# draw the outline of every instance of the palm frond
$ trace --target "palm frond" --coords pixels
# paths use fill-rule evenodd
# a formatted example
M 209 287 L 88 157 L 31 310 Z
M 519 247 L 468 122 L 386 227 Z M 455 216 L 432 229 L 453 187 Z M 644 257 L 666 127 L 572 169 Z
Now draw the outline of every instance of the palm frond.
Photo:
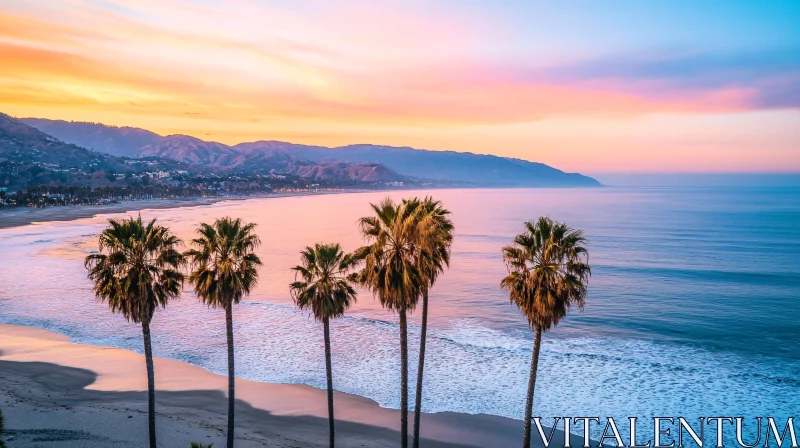
M 450 212 L 442 207 L 440 202 L 427 197 L 423 199 L 411 198 L 397 204 L 388 198 L 377 204 L 370 204 L 374 215 L 361 218 L 359 223 L 363 238 L 369 244 L 356 250 L 348 263 L 362 265 L 361 269 L 350 277 L 356 282 L 371 289 L 385 307 L 392 310 L 404 309 L 413 311 L 422 292 L 434 284 L 438 276 L 450 262 L 450 249 L 453 239 L 453 225 L 449 217 Z
M 166 306 L 169 300 L 179 297 L 185 279 L 182 270 L 186 258 L 176 249 L 183 243 L 165 227 L 156 225 L 155 219 L 145 225 L 140 217 L 121 220 L 109 220 L 109 226 L 99 236 L 99 253 L 91 254 L 85 258 L 84 264 L 88 272 L 88 278 L 94 283 L 93 290 L 98 299 L 107 303 L 113 312 L 120 312 L 127 320 L 139 323 L 149 321 L 157 308 Z
M 532 327 L 546 332 L 557 324 L 567 313 L 571 306 L 575 305 L 582 309 L 585 303 L 588 281 L 591 275 L 588 251 L 585 246 L 587 242 L 581 231 L 570 228 L 565 224 L 556 222 L 547 217 L 542 217 L 537 221 L 525 222 L 525 231 L 514 238 L 513 244 L 502 249 L 503 257 L 509 271 L 508 275 L 501 280 L 501 287 L 509 293 L 510 301 L 519 307 Z
M 254 251 L 261 245 L 259 237 L 254 233 L 255 223 L 245 223 L 239 218 L 224 217 L 211 224 L 203 223 L 197 230 L 197 237 L 191 241 L 192 248 L 185 252 L 184 256 L 189 260 L 191 268 L 189 279 L 195 293 L 203 303 L 213 308 L 220 307 L 225 308 L 239 302 L 241 298 L 249 294 L 258 283 L 258 268 L 263 264 Z
M 343 252 L 339 244 L 317 244 L 313 247 L 308 247 L 301 252 L 301 264 L 291 269 L 295 271 L 295 282 L 290 284 L 290 292 L 297 306 L 301 309 L 307 309 L 311 311 L 317 321 L 322 321 L 342 316 L 350 306 L 356 302 L 357 294 L 352 285 L 354 278 L 350 272 L 352 264 L 352 257 Z

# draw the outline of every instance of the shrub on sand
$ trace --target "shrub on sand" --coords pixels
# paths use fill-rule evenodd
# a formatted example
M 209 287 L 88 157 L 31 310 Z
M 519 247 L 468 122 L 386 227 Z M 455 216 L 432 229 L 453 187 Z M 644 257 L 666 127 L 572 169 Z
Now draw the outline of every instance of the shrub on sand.
M 4 433 L 4 422 L 3 417 L 2 410 L 0 410 L 0 448 L 6 448 L 6 446 L 2 439 L 3 431 Z

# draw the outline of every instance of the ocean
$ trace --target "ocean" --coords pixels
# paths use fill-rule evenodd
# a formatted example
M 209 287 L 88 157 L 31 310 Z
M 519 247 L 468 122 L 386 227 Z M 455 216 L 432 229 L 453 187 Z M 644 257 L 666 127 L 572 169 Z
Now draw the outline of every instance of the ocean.
M 369 204 L 390 195 L 393 199 L 431 194 L 451 210 L 456 230 L 451 265 L 432 289 L 423 410 L 490 414 L 522 419 L 533 336 L 524 319 L 498 285 L 506 270 L 500 251 L 523 227 L 523 222 L 545 215 L 586 231 L 593 274 L 584 311 L 574 310 L 544 338 L 533 415 L 614 417 L 699 416 L 789 417 L 800 413 L 800 187 L 613 188 L 586 189 L 469 189 L 373 192 L 231 201 L 201 207 L 141 211 L 143 218 L 155 218 L 186 240 L 199 223 L 228 215 L 256 222 L 263 245 L 258 251 L 264 263 L 258 288 L 234 310 L 237 374 L 250 380 L 326 387 L 321 325 L 293 306 L 288 290 L 301 249 L 316 242 L 340 242 L 347 251 L 362 244 L 355 220 L 370 213 Z M 74 342 L 122 347 L 142 352 L 140 327 L 110 313 L 106 305 L 94 300 L 83 263 L 108 215 L 68 222 L 45 223 L 0 230 L 0 322 L 42 327 L 71 336 Z M 399 333 L 396 316 L 382 309 L 370 292 L 362 291 L 353 310 L 331 325 L 335 389 L 368 397 L 387 407 L 399 407 Z M 226 371 L 224 312 L 202 306 L 187 287 L 185 294 L 155 315 L 152 327 L 155 356 L 183 360 L 223 375 Z M 416 343 L 410 343 L 410 378 L 416 374 Z M 410 339 L 418 340 L 418 314 L 411 318 Z

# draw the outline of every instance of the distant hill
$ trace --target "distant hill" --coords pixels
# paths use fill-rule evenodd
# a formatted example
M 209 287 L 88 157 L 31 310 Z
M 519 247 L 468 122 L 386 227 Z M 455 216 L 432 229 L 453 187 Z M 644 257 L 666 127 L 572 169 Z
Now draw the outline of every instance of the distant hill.
M 21 122 L 7 115 L 0 113 L 0 161 L 8 161 L 19 163 L 55 164 L 70 167 L 87 167 L 94 163 L 105 166 L 121 166 L 122 164 L 119 160 L 106 154 L 91 151 L 73 144 L 66 143 Z
M 66 142 L 108 154 L 117 156 L 138 157 L 143 147 L 154 144 L 164 137 L 141 128 L 107 126 L 99 123 L 74 122 L 33 118 L 24 118 L 19 121 Z
M 475 182 L 480 184 L 496 186 L 571 187 L 592 186 L 601 186 L 595 179 L 576 173 L 567 173 L 544 164 L 520 159 L 465 152 L 445 151 L 435 151 L 405 147 L 397 147 L 360 144 L 334 148 L 337 158 L 357 162 L 373 161 L 387 165 L 402 173 L 413 173 L 418 177 L 457 182 Z M 311 149 L 296 149 L 297 154 L 314 160 L 318 157 L 330 156 L 328 152 Z
M 341 162 L 323 162 L 314 164 L 296 166 L 294 173 L 302 178 L 309 179 L 342 181 L 349 179 L 359 179 L 363 182 L 385 182 L 408 181 L 405 177 L 389 169 L 385 166 L 377 163 L 368 163 L 352 164 Z
M 277 141 L 260 141 L 235 145 L 234 148 L 285 150 L 290 151 L 299 157 L 315 161 L 347 161 L 357 163 L 379 163 L 387 166 L 400 173 L 419 178 L 460 183 L 469 183 L 491 186 L 579 187 L 602 185 L 594 179 L 577 173 L 567 173 L 544 164 L 518 159 L 464 152 L 442 151 L 364 144 L 343 146 L 334 148 L 302 145 Z
M 191 164 L 219 168 L 226 168 L 262 172 L 276 172 L 296 175 L 304 179 L 326 181 L 376 183 L 403 181 L 407 179 L 388 168 L 378 163 L 321 162 L 308 160 L 286 150 L 260 147 L 232 147 L 216 142 L 209 142 L 185 135 L 172 135 L 163 138 L 156 143 L 142 148 L 141 155 L 167 158 Z
M 244 160 L 239 152 L 228 146 L 220 143 L 210 142 L 184 135 L 171 135 L 165 137 L 161 137 L 155 142 L 140 148 L 139 155 L 146 156 L 162 157 L 197 165 L 221 167 L 239 166 Z
M 0 187 L 11 188 L 26 188 L 32 185 L 90 185 L 95 186 L 109 184 L 105 177 L 111 173 L 123 174 L 136 172 L 138 166 L 146 166 L 148 170 L 156 171 L 173 169 L 190 170 L 190 166 L 172 160 L 160 159 L 142 159 L 132 160 L 86 149 L 74 144 L 66 143 L 58 139 L 7 115 L 0 113 Z M 99 176 L 92 176 L 95 172 Z
M 21 126 L 36 131 L 22 122 L 42 129 L 41 135 L 46 130 L 76 145 L 84 145 L 98 152 L 87 151 L 97 155 L 101 153 L 171 160 L 199 167 L 219 169 L 236 169 L 248 172 L 275 172 L 293 175 L 309 180 L 375 184 L 409 180 L 392 170 L 377 163 L 317 162 L 304 159 L 287 150 L 257 147 L 251 148 L 234 148 L 221 143 L 206 141 L 186 135 L 171 135 L 163 137 L 157 134 L 137 128 L 104 126 L 96 123 L 70 122 L 31 118 L 18 120 Z
M 29 118 L 21 120 L 63 140 L 111 154 L 122 150 L 131 155 L 163 157 L 203 166 L 260 170 L 281 170 L 299 175 L 330 176 L 332 172 L 354 176 L 359 180 L 378 178 L 383 182 L 399 180 L 406 176 L 421 180 L 431 180 L 449 184 L 483 186 L 588 187 L 601 185 L 595 179 L 576 173 L 567 173 L 541 163 L 490 155 L 362 144 L 331 148 L 296 144 L 278 141 L 263 141 L 243 143 L 231 146 L 183 135 L 160 136 L 141 129 L 109 127 L 97 124 L 46 120 Z M 342 169 L 338 164 L 352 164 L 353 168 Z

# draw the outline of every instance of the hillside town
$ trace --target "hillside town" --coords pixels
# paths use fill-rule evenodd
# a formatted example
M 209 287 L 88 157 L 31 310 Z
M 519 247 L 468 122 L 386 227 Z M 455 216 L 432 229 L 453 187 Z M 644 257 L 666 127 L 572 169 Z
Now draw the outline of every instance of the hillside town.
M 56 164 L 45 164 L 22 168 L 8 162 L 0 162 L 0 185 L 12 185 L 21 169 L 36 172 L 40 176 L 58 178 L 69 177 L 72 182 L 64 184 L 57 180 L 17 189 L 0 186 L 0 208 L 17 207 L 36 207 L 86 205 L 100 205 L 123 201 L 261 196 L 271 194 L 352 191 L 356 184 L 344 185 L 340 183 L 312 181 L 284 174 L 212 173 L 192 172 L 185 170 L 161 170 L 118 173 L 102 170 L 95 171 L 63 167 Z M 401 187 L 402 183 L 394 182 L 385 187 Z

